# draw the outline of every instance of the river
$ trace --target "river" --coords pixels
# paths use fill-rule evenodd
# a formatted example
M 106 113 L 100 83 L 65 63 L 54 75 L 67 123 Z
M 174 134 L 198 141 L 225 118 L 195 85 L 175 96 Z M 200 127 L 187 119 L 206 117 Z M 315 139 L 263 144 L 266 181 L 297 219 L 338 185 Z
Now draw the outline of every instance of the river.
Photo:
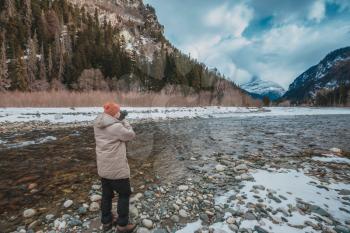
M 317 115 L 307 116 L 263 116 L 193 119 L 181 119 L 133 123 L 137 138 L 128 144 L 128 154 L 131 171 L 131 179 L 134 189 L 134 193 L 143 192 L 149 185 L 179 184 L 190 178 L 197 182 L 202 179 L 203 171 L 212 169 L 215 163 L 208 162 L 218 154 L 227 156 L 237 160 L 246 160 L 252 162 L 252 157 L 263 158 L 267 161 L 277 161 L 281 158 L 288 160 L 288 156 L 294 159 L 299 156 L 321 155 L 331 148 L 340 148 L 343 156 L 349 156 L 350 148 L 350 115 Z M 33 218 L 25 219 L 22 215 L 24 209 L 33 208 L 37 209 L 36 219 L 42 220 L 49 213 L 59 216 L 67 211 L 61 208 L 62 203 L 67 199 L 74 200 L 75 206 L 85 202 L 91 192 L 91 185 L 98 181 L 96 171 L 93 130 L 90 125 L 66 126 L 65 127 L 42 123 L 38 125 L 30 122 L 24 126 L 17 123 L 9 123 L 6 130 L 0 131 L 0 207 L 1 211 L 0 232 L 9 232 L 15 230 L 19 226 L 27 226 L 33 222 Z M 340 176 L 343 183 L 349 184 L 349 176 Z M 224 193 L 225 189 L 221 190 L 216 188 L 215 194 Z M 45 223 L 34 226 L 40 230 Z M 158 221 L 163 227 L 168 221 Z M 343 169 L 349 169 L 348 165 L 344 165 Z M 93 216 L 97 217 L 96 212 Z

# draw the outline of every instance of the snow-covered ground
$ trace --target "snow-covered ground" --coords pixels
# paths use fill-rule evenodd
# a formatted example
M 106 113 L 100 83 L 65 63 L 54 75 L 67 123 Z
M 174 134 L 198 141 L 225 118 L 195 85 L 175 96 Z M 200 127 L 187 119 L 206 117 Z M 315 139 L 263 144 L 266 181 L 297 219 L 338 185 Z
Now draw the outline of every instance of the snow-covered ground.
M 300 171 L 283 169 L 278 171 L 274 170 L 267 171 L 265 170 L 258 170 L 251 174 L 255 181 L 248 181 L 244 182 L 244 186 L 239 193 L 233 190 L 215 198 L 215 205 L 226 205 L 235 210 L 245 212 L 249 211 L 249 205 L 259 205 L 277 212 L 273 217 L 274 223 L 268 218 L 264 218 L 260 220 L 249 220 L 238 217 L 233 217 L 234 221 L 240 223 L 240 228 L 254 229 L 258 226 L 270 232 L 300 233 L 305 232 L 317 232 L 310 225 L 301 229 L 292 226 L 301 226 L 308 222 L 317 225 L 315 218 L 321 218 L 326 222 L 331 220 L 316 211 L 309 214 L 303 214 L 291 208 L 301 201 L 307 203 L 320 207 L 329 213 L 335 219 L 343 223 L 350 218 L 350 214 L 340 211 L 339 208 L 344 207 L 339 190 L 350 190 L 350 184 L 341 183 L 329 184 L 325 184 L 313 178 L 306 175 Z M 227 221 L 216 223 L 210 226 L 216 232 L 233 232 L 228 223 L 232 214 L 227 212 L 224 217 Z M 194 232 L 202 227 L 202 221 L 200 220 L 188 224 L 182 229 L 176 233 Z M 277 202 L 269 197 L 271 194 L 278 198 Z M 328 189 L 319 189 L 318 184 Z M 245 201 L 241 204 L 242 197 Z
M 20 142 L 16 143 L 8 144 L 6 143 L 8 142 L 0 140 L 0 145 L 2 145 L 2 144 L 7 148 L 18 148 L 25 147 L 30 145 L 41 144 L 51 141 L 57 140 L 57 138 L 53 136 L 47 136 L 45 137 L 39 138 L 35 140 L 25 141 Z
M 122 108 L 129 112 L 128 119 L 135 120 L 152 119 L 156 120 L 161 119 L 194 118 L 198 117 L 203 118 L 208 118 L 212 117 L 216 118 L 227 117 L 267 116 L 285 116 L 308 115 L 318 115 L 341 114 L 350 114 L 350 108 L 317 108 L 295 107 L 245 108 L 247 107 L 220 107 L 213 106 L 209 107 L 128 107 Z M 99 107 L 91 107 L 89 108 L 0 108 L 0 122 L 17 122 L 40 121 L 47 121 L 53 123 L 88 122 L 93 120 L 103 109 Z
M 335 163 L 346 163 L 350 164 L 350 159 L 341 157 L 334 156 L 330 156 L 324 157 L 317 156 L 312 158 L 312 159 L 316 161 L 326 162 Z

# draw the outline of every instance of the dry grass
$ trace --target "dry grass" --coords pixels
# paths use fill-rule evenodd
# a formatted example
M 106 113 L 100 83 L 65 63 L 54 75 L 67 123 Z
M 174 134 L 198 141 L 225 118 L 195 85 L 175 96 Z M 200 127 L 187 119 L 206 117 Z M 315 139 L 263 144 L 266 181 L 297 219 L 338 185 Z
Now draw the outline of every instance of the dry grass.
M 213 98 L 209 92 L 205 92 L 194 95 L 184 96 L 181 94 L 168 94 L 164 92 L 156 93 L 148 93 L 132 92 L 124 93 L 99 91 L 79 92 L 60 91 L 40 92 L 15 92 L 6 92 L 0 93 L 0 107 L 88 107 L 101 106 L 108 101 L 115 101 L 124 106 L 144 107 L 149 106 L 159 107 L 164 106 L 170 107 L 171 106 L 208 106 L 212 105 L 235 106 L 257 106 L 261 103 L 243 95 L 236 90 L 226 94 L 219 102 L 216 98 Z

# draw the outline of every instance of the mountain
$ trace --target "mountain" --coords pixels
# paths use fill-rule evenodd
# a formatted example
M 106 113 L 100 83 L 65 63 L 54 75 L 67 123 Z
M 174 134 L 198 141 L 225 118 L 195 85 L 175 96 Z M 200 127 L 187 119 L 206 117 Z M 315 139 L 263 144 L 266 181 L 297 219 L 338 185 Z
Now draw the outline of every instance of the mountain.
M 234 96 L 233 103 L 238 104 L 250 99 L 244 92 L 232 82 L 227 80 L 217 71 L 209 70 L 206 65 L 184 54 L 172 45 L 164 36 L 164 27 L 158 22 L 155 9 L 139 0 L 21 0 L 2 0 L 0 4 L 0 91 L 8 90 L 31 91 L 56 90 L 66 89 L 77 91 L 88 91 L 93 90 L 114 91 L 159 92 L 164 90 L 168 92 L 180 92 L 187 95 L 192 93 L 209 92 L 212 98 L 221 99 L 225 94 L 233 92 Z
M 325 105 L 343 105 L 349 103 L 348 99 L 350 95 L 350 47 L 346 47 L 344 48 L 338 49 L 330 53 L 317 64 L 311 67 L 295 79 L 289 87 L 288 91 L 284 94 L 283 99 L 291 101 L 292 104 L 300 104 Z
M 241 88 L 247 91 L 253 95 L 255 97 L 261 98 L 261 99 L 266 96 L 271 100 L 275 100 L 281 97 L 285 92 L 285 90 L 279 85 L 278 84 L 271 81 L 266 81 L 255 77 L 250 81 L 242 85 L 241 84 Z

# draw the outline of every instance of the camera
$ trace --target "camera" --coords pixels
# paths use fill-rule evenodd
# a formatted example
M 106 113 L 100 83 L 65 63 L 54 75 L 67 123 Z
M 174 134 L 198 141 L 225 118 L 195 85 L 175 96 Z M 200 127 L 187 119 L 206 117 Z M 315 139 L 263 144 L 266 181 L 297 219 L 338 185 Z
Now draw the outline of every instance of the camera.
M 125 110 L 121 110 L 123 111 L 120 111 L 120 115 L 119 119 L 121 122 L 124 118 L 125 120 L 125 118 L 128 114 L 129 113 Z

